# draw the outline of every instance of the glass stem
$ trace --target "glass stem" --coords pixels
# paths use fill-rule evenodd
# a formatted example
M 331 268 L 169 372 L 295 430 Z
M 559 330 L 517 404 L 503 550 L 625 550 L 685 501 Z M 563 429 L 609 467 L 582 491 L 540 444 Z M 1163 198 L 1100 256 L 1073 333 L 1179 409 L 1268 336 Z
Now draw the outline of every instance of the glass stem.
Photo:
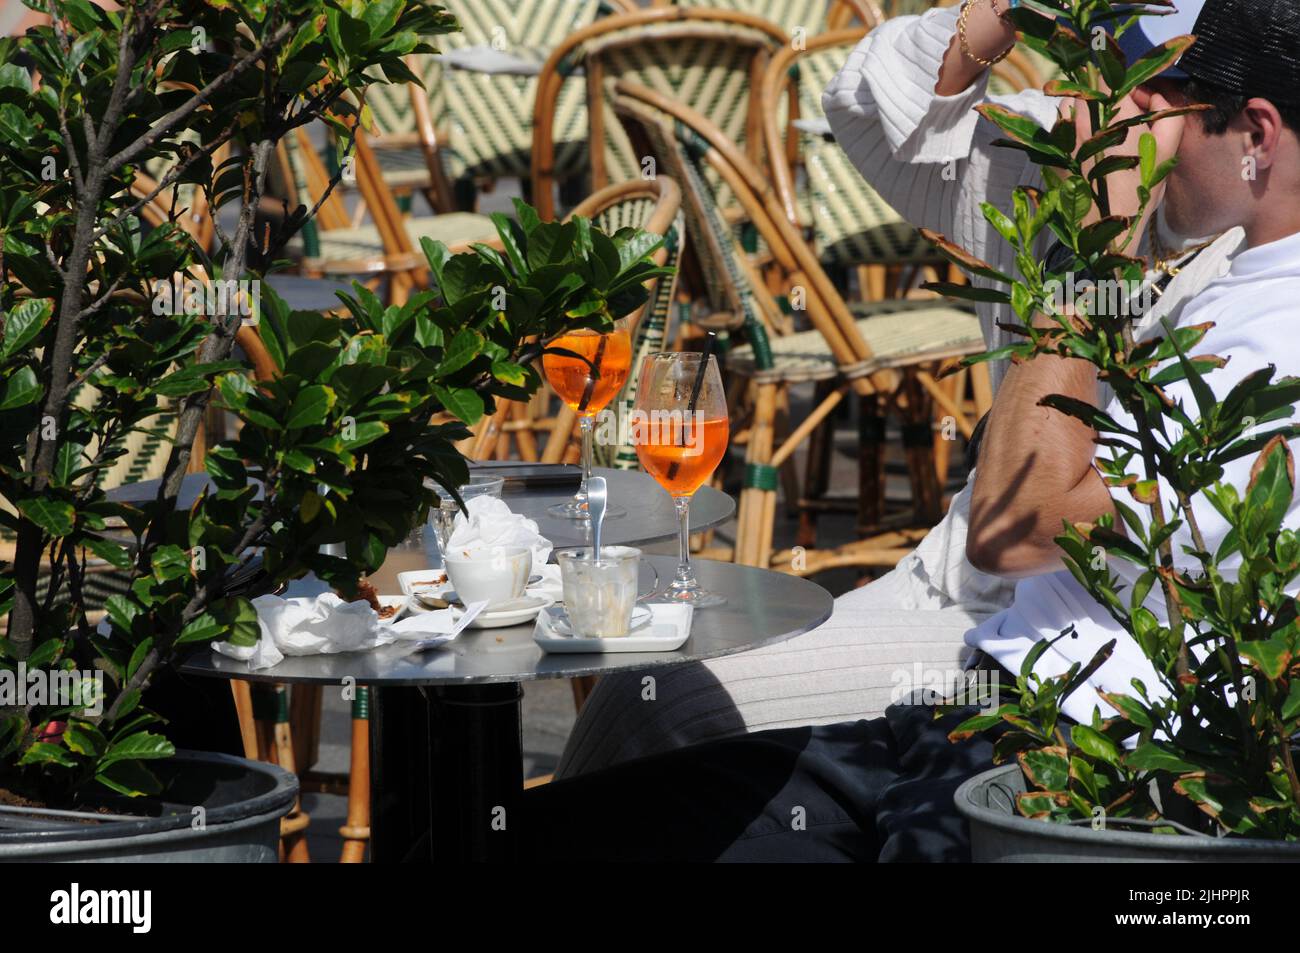
M 587 499 L 588 482 L 592 475 L 592 464 L 593 420 L 590 415 L 580 416 L 581 444 L 582 481 L 576 498 L 583 501 Z
M 690 562 L 689 506 L 690 498 L 686 496 L 679 496 L 674 498 L 676 510 L 679 520 L 679 562 L 674 587 L 693 586 L 695 582 Z

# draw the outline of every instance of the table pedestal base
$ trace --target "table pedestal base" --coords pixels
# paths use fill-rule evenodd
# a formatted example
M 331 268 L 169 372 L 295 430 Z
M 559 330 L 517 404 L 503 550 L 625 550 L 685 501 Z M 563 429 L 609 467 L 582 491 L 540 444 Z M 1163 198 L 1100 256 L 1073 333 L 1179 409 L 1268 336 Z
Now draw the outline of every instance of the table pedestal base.
M 374 691 L 371 714 L 372 860 L 377 863 L 410 862 L 514 861 L 516 857 L 516 828 L 523 787 L 521 719 L 522 688 L 517 681 L 477 685 L 379 688 Z

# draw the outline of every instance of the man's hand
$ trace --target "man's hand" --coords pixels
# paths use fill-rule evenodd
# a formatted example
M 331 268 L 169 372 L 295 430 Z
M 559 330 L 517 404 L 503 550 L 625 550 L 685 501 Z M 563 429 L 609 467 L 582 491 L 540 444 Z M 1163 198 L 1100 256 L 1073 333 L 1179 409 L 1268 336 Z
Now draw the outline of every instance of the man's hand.
M 1125 141 L 1085 163 L 1085 172 L 1104 156 L 1138 156 L 1141 134 L 1151 131 L 1156 141 L 1156 165 L 1160 164 L 1176 154 L 1182 138 L 1185 116 L 1177 116 L 1129 127 Z M 1105 175 L 1110 214 L 1130 217 L 1138 214 L 1140 202 L 1137 191 L 1140 181 L 1140 170 L 1136 167 Z M 1114 121 L 1132 118 L 1140 114 L 1173 108 L 1165 80 L 1138 87 L 1121 101 Z M 1086 101 L 1063 97 L 1059 107 L 1060 115 L 1076 125 L 1076 141 L 1080 143 L 1091 137 L 1094 133 Z M 1164 182 L 1156 186 L 1136 228 L 1132 232 L 1135 242 L 1120 252 L 1130 255 L 1136 253 L 1138 239 L 1163 197 Z M 1090 224 L 1100 218 L 1100 211 L 1095 204 L 1085 218 L 1085 224 Z

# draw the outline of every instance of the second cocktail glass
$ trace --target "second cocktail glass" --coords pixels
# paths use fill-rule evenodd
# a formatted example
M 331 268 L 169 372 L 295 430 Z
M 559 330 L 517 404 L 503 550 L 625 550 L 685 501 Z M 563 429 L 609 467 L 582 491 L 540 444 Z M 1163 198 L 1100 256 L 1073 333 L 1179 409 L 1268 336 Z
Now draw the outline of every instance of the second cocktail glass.
M 630 429 L 640 463 L 673 498 L 679 520 L 679 565 L 674 579 L 662 596 L 671 602 L 686 603 L 700 608 L 725 604 L 725 598 L 700 587 L 690 563 L 689 536 L 689 506 L 692 495 L 711 477 L 726 451 L 729 438 L 729 420 L 725 394 L 715 358 L 697 353 L 665 352 L 648 355 L 642 367 Z

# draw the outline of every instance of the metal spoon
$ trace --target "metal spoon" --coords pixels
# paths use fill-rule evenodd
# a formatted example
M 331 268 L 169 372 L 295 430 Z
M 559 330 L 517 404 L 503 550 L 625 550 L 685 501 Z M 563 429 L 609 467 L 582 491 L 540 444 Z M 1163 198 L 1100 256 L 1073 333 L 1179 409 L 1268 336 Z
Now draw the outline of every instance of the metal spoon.
M 592 529 L 593 551 L 593 560 L 599 560 L 601 552 L 601 531 L 607 508 L 607 488 L 606 477 L 592 477 L 588 480 L 587 497 L 587 504 Z

